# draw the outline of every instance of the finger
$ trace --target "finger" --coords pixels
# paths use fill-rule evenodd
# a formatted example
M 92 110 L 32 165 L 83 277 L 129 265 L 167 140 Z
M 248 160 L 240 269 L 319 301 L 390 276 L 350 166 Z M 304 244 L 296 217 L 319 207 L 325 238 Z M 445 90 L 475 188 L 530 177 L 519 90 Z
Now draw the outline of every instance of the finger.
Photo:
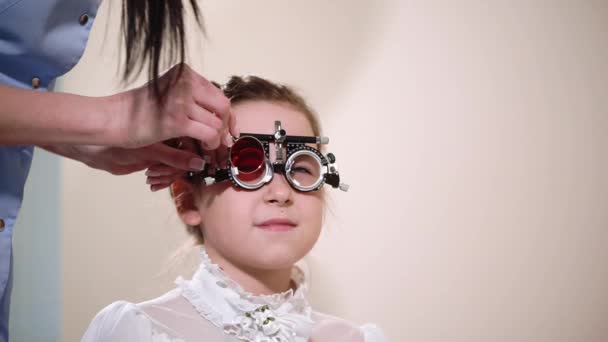
M 138 163 L 125 165 L 120 165 L 116 164 L 110 167 L 107 171 L 114 175 L 125 175 L 133 173 L 147 168 L 152 164 L 149 162 L 142 162 Z
M 230 131 L 233 137 L 238 138 L 240 134 L 240 131 L 237 126 L 237 121 L 236 116 L 232 110 L 230 114 L 229 123 Z
M 202 76 L 192 70 L 192 75 L 195 81 L 193 85 L 193 97 L 195 102 L 202 107 L 222 118 L 228 117 L 230 113 L 230 102 L 223 92 Z
M 185 175 L 186 171 L 178 169 L 175 168 L 170 166 L 164 165 L 161 166 L 149 167 L 145 174 L 147 178 L 148 177 L 181 177 Z
M 229 147 L 232 146 L 232 138 L 230 134 L 230 122 L 232 115 L 231 110 L 226 117 L 225 115 L 222 119 L 223 126 L 222 129 L 222 137 L 223 141 L 222 142 L 224 145 Z
M 231 110 L 229 115 L 224 121 L 225 126 L 222 130 L 222 144 L 228 147 L 232 146 L 234 142 L 234 139 L 239 137 L 240 133 L 236 123 L 236 117 Z
M 236 123 L 230 107 L 230 102 L 221 90 L 203 77 L 193 72 L 192 73 L 194 78 L 197 79 L 202 86 L 200 90 L 195 86 L 193 89 L 194 102 L 221 118 L 222 126 L 220 133 L 222 137 L 222 143 L 228 146 L 232 146 L 232 138 L 229 133 L 237 131 L 234 127 Z
M 146 184 L 153 185 L 161 185 L 165 184 L 169 185 L 183 176 L 183 172 L 182 174 L 176 174 L 168 176 L 163 176 L 147 177 Z
M 204 167 L 204 160 L 198 155 L 190 151 L 176 149 L 161 143 L 151 145 L 145 152 L 148 160 L 153 160 L 155 165 L 159 163 L 182 170 L 197 171 L 201 171 Z
M 189 137 L 182 136 L 177 138 L 170 139 L 164 142 L 168 146 L 182 150 L 190 151 L 198 154 L 199 150 L 197 147 L 197 140 L 194 139 Z
M 146 172 L 145 171 L 145 175 L 149 177 L 166 176 L 170 176 L 176 173 L 180 173 L 179 174 L 183 173 L 183 170 L 177 169 L 173 167 L 163 164 L 157 164 L 150 166 Z
M 187 114 L 189 118 L 193 120 L 208 126 L 218 131 L 223 129 L 224 125 L 221 119 L 214 114 L 203 108 L 196 105 L 192 105 L 190 109 L 189 113 Z
M 224 132 L 222 139 L 222 144 L 227 147 L 231 147 L 233 145 L 233 141 L 232 136 L 229 130 L 227 128 Z
M 190 121 L 184 129 L 184 133 L 188 136 L 200 141 L 202 145 L 204 150 L 213 150 L 217 148 L 220 144 L 220 133 L 216 130 L 210 127 L 200 123 L 196 121 Z
M 150 185 L 150 190 L 153 192 L 155 192 L 166 188 L 170 186 L 170 184 L 164 184 L 160 185 Z

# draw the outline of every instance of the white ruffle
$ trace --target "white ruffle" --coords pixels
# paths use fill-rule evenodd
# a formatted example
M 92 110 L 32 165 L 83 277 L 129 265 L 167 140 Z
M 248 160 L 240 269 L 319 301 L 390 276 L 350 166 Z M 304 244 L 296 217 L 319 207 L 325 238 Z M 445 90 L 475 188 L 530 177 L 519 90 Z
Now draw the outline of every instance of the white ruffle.
M 242 340 L 260 342 L 289 342 L 304 341 L 310 333 L 313 323 L 311 316 L 312 310 L 306 298 L 307 288 L 304 273 L 297 267 L 292 268 L 292 280 L 296 285 L 296 289 L 270 295 L 255 295 L 246 291 L 229 277 L 218 265 L 213 263 L 203 247 L 201 254 L 202 261 L 199 268 L 191 280 L 185 280 L 180 277 L 176 281 L 182 292 L 182 296 L 190 302 L 201 316 L 226 332 Z
M 152 333 L 152 341 L 150 342 L 186 342 L 185 340 L 178 338 L 174 338 L 170 336 L 170 335 L 166 333 L 153 330 Z

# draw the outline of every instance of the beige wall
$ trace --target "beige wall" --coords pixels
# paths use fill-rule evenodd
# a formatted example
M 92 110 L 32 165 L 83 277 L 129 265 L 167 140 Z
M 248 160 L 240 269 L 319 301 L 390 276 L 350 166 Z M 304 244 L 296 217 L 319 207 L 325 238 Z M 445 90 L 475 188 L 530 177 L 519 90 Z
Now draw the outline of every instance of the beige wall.
M 231 74 L 254 73 L 294 84 L 306 94 L 319 111 L 344 176 L 351 185 L 350 193 L 333 193 L 333 209 L 323 237 L 308 260 L 313 273 L 312 300 L 319 308 L 359 322 L 374 321 L 383 326 L 391 341 L 608 341 L 608 39 L 608 7 L 605 2 L 489 2 L 391 1 L 272 1 L 204 1 L 203 5 L 209 40 L 192 42 L 190 59 L 196 70 L 220 82 Z M 184 235 L 166 193 L 149 193 L 142 174 L 114 177 L 66 160 L 63 165 L 63 340 L 77 341 L 95 312 L 118 298 L 137 301 L 156 296 L 171 287 L 172 278 L 187 266 L 158 277 L 163 262 L 180 244 Z M 112 11 L 111 24 L 105 27 L 106 1 L 81 64 L 58 83 L 63 90 L 92 95 L 110 94 L 117 89 L 116 12 Z

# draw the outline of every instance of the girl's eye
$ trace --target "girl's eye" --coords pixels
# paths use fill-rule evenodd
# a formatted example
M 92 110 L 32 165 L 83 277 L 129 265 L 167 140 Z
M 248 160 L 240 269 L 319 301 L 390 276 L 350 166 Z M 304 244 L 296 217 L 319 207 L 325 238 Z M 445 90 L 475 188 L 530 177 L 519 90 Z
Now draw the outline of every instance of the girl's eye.
M 309 168 L 301 166 L 296 166 L 292 168 L 292 172 L 297 173 L 313 174 L 312 173 L 312 172 Z

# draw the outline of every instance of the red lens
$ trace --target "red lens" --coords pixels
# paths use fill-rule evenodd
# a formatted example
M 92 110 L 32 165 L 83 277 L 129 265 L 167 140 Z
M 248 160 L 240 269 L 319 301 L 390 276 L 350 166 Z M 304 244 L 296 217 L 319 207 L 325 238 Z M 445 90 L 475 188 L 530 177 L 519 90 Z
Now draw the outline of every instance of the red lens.
M 238 139 L 232 147 L 231 146 L 230 158 L 232 165 L 238 169 L 239 173 L 246 174 L 250 174 L 259 170 L 264 163 L 265 156 L 262 144 L 254 138 L 248 137 Z

